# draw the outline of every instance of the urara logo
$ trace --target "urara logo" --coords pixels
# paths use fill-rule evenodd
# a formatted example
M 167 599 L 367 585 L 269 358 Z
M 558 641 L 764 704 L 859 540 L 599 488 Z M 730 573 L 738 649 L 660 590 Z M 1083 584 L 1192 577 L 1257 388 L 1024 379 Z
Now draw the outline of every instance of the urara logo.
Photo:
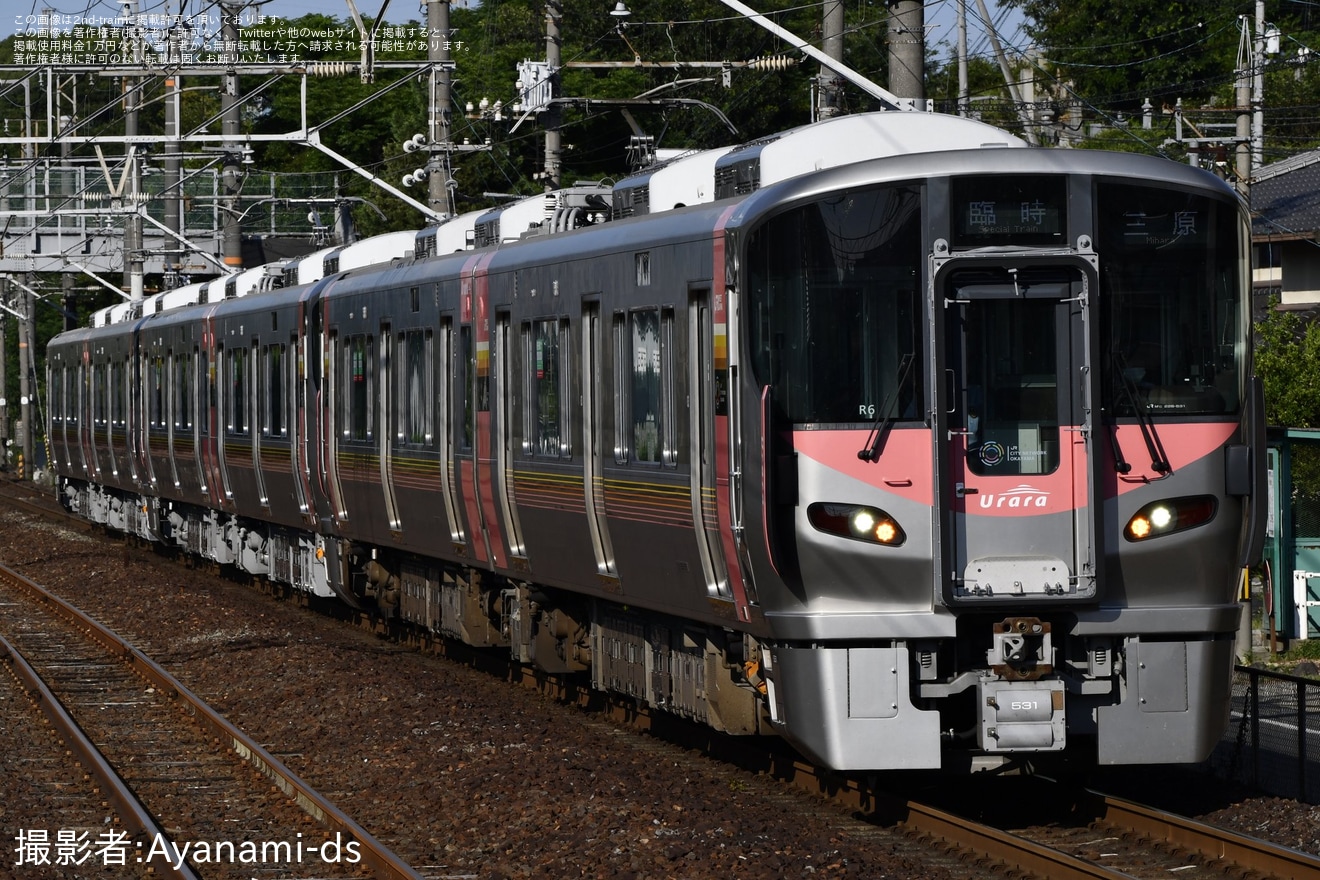
M 1014 488 L 1001 493 L 987 493 L 979 496 L 980 508 L 1026 508 L 1030 507 L 1043 508 L 1047 506 L 1049 493 L 1026 484 L 1022 484 Z

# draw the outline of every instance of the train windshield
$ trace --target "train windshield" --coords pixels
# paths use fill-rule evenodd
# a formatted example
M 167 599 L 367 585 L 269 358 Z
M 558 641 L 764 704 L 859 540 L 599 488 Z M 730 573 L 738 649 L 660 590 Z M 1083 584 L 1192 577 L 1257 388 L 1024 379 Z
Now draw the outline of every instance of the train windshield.
M 866 423 L 878 417 L 921 418 L 921 370 L 901 370 L 905 354 L 920 358 L 926 329 L 921 318 L 921 268 L 922 264 L 920 191 L 914 186 L 893 186 L 837 194 L 774 216 L 750 236 L 747 253 L 748 305 L 753 367 L 760 384 L 769 385 L 776 416 L 797 423 Z
M 1100 255 L 1102 387 L 1104 409 L 1113 416 L 1136 416 L 1141 409 L 1153 417 L 1238 413 L 1241 402 L 1245 345 L 1243 321 L 1244 247 L 1238 236 L 1238 212 L 1233 204 L 1174 190 L 1102 182 L 1097 189 L 1097 249 Z

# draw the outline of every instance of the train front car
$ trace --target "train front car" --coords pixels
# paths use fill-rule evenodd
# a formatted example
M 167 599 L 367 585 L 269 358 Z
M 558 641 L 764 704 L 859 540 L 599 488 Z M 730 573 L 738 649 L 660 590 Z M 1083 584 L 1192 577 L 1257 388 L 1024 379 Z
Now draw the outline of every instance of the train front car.
M 987 149 L 897 157 L 840 168 L 766 187 L 746 198 L 725 226 L 738 398 L 744 438 L 742 492 L 747 506 L 741 550 L 773 637 L 763 656 L 772 721 L 799 748 L 840 769 L 961 768 L 1082 755 L 1101 763 L 1191 762 L 1205 758 L 1227 726 L 1241 568 L 1259 548 L 1262 404 L 1250 375 L 1248 225 L 1235 193 L 1211 175 L 1161 159 L 1099 152 Z

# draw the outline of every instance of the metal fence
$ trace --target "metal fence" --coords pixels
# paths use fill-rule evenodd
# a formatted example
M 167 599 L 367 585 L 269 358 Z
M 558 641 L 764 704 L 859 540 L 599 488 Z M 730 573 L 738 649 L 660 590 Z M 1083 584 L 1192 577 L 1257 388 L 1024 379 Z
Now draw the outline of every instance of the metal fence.
M 1310 803 L 1320 803 L 1320 681 L 1240 665 L 1235 672 L 1231 722 L 1224 738 L 1209 759 L 1210 770 L 1222 778 L 1233 780 L 1270 794 Z

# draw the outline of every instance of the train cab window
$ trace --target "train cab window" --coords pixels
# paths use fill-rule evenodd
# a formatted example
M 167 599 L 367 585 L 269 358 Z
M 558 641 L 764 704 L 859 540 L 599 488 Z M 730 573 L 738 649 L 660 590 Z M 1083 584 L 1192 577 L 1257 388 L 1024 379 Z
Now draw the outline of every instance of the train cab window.
M 889 400 L 892 414 L 899 419 L 924 419 L 922 370 L 902 370 L 905 355 L 920 357 L 924 335 L 921 279 L 923 260 L 920 191 L 917 187 L 900 185 L 837 193 L 774 217 L 750 234 L 747 249 L 747 321 L 753 369 L 760 384 L 769 386 L 773 413 L 793 423 L 870 423 Z
M 526 392 L 524 412 L 524 449 L 530 456 L 561 457 L 571 454 L 567 418 L 570 408 L 566 406 L 568 372 L 565 361 L 568 351 L 568 323 L 552 319 L 532 322 L 524 326 Z
M 397 442 L 409 446 L 427 446 L 433 441 L 433 427 L 434 397 L 431 386 L 433 356 L 432 351 L 432 331 L 411 330 L 398 334 L 398 351 L 394 376 L 396 387 L 395 406 L 398 414 L 396 436 Z
M 1232 202 L 1177 191 L 1103 182 L 1097 186 L 1097 251 L 1105 256 L 1100 262 L 1101 312 L 1101 346 L 1108 354 L 1101 372 L 1104 411 L 1119 417 L 1137 416 L 1142 411 L 1152 416 L 1237 415 L 1242 400 L 1247 333 L 1242 331 L 1248 260 L 1248 243 L 1238 240 L 1236 207 Z
M 261 408 L 263 415 L 263 435 L 270 437 L 287 437 L 286 393 L 287 371 L 285 364 L 285 347 L 282 343 L 263 347 L 262 394 Z
M 344 396 L 345 404 L 341 429 L 344 439 L 352 441 L 370 441 L 373 436 L 373 429 L 374 337 L 362 335 L 348 337 L 344 350 L 345 359 L 344 374 L 346 385 Z
M 227 350 L 228 377 L 226 401 L 229 433 L 245 437 L 248 433 L 247 410 L 249 402 L 248 367 L 248 352 L 243 347 Z

